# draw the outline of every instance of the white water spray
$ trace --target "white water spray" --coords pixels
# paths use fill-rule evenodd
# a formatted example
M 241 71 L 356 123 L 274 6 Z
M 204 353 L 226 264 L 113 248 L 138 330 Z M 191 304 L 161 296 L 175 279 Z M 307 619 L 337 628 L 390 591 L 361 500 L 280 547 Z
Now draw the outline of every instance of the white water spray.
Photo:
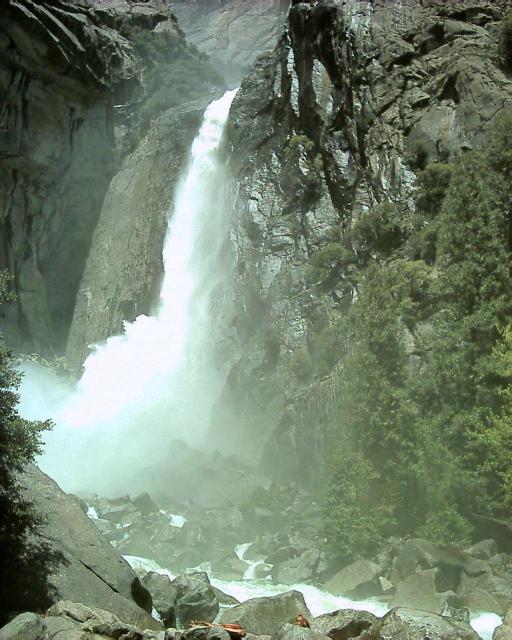
M 200 130 L 193 143 L 188 167 L 177 190 L 163 250 L 164 273 L 159 309 L 154 316 L 141 315 L 133 323 L 125 323 L 123 335 L 112 337 L 96 347 L 84 364 L 84 374 L 67 401 L 51 407 L 45 401 L 46 389 L 39 387 L 40 402 L 34 402 L 34 385 L 31 381 L 31 405 L 39 405 L 40 416 L 30 412 L 29 418 L 52 416 L 57 427 L 47 437 L 45 454 L 40 465 L 67 490 L 127 491 L 126 471 L 142 470 L 141 461 L 147 458 L 153 467 L 169 458 L 168 441 L 177 437 L 196 442 L 206 431 L 211 408 L 223 380 L 211 365 L 208 341 L 211 331 L 209 315 L 212 293 L 225 275 L 218 266 L 227 220 L 227 209 L 223 200 L 224 174 L 219 149 L 230 106 L 236 92 L 230 91 L 207 107 Z

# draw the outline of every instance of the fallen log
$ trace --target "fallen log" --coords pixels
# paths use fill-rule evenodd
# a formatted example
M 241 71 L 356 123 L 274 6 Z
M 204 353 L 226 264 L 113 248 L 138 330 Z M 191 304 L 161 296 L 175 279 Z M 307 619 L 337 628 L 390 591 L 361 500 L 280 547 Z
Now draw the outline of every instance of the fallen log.
M 237 623 L 215 623 L 200 621 L 191 621 L 189 628 L 208 627 L 212 628 L 217 627 L 222 628 L 227 631 L 231 638 L 237 640 L 243 638 L 247 635 L 246 629 Z

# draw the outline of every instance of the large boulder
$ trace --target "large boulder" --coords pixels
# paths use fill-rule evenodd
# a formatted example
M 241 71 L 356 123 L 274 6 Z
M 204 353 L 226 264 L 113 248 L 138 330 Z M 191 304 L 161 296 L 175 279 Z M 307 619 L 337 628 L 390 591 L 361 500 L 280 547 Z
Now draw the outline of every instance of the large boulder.
M 373 614 L 367 611 L 359 611 L 348 609 L 344 609 L 324 614 L 314 618 L 310 622 L 311 629 L 317 632 L 328 636 L 334 640 L 343 640 L 350 637 L 356 637 L 369 628 L 377 621 L 377 617 Z
M 29 465 L 20 478 L 26 497 L 33 503 L 36 510 L 44 519 L 44 525 L 39 529 L 38 537 L 61 561 L 52 568 L 48 581 L 55 587 L 54 601 L 67 600 L 109 610 L 124 622 L 144 628 L 158 629 L 162 627 L 149 615 L 152 605 L 150 593 L 141 585 L 139 579 L 124 559 L 106 540 L 87 516 L 77 498 L 63 492 L 55 482 L 33 465 Z
M 17 616 L 5 626 L 0 629 L 0 640 L 47 640 L 46 631 L 44 623 L 41 617 L 34 613 L 27 612 Z
M 177 593 L 177 588 L 171 582 L 168 576 L 159 574 L 155 572 L 149 572 L 142 578 L 142 583 L 148 590 L 152 596 L 153 606 L 159 615 L 165 627 L 172 627 L 175 623 L 175 608 Z
M 507 613 L 503 621 L 503 624 L 496 628 L 493 635 L 492 640 L 510 640 L 512 637 L 512 607 Z
M 212 622 L 216 617 L 219 611 L 219 604 L 206 573 L 204 572 L 195 572 L 178 576 L 170 585 L 176 590 L 173 625 L 184 629 L 192 620 L 199 620 L 207 622 Z
M 291 623 L 286 623 L 272 636 L 272 640 L 327 640 L 328 637 L 309 628 L 302 627 Z
M 359 636 L 359 640 L 387 640 L 391 639 L 406 640 L 479 640 L 479 635 L 465 622 L 428 612 L 404 608 L 393 609 L 380 619 L 368 630 Z
M 459 602 L 453 592 L 438 593 L 436 586 L 436 581 L 437 569 L 429 569 L 410 576 L 398 584 L 395 594 L 391 603 L 391 607 L 405 607 L 413 609 L 424 610 L 440 614 L 446 609 L 446 605 L 458 606 Z
M 325 589 L 331 593 L 337 595 L 341 594 L 362 596 L 375 595 L 379 590 L 375 583 L 382 571 L 380 566 L 368 560 L 361 559 L 354 562 L 337 573 L 329 580 L 325 583 Z
M 296 591 L 290 591 L 283 594 L 271 597 L 263 597 L 251 599 L 230 609 L 223 611 L 220 617 L 220 623 L 240 623 L 248 632 L 258 635 L 271 635 L 279 629 L 284 622 L 292 622 L 299 613 L 309 618 L 310 614 L 302 594 Z

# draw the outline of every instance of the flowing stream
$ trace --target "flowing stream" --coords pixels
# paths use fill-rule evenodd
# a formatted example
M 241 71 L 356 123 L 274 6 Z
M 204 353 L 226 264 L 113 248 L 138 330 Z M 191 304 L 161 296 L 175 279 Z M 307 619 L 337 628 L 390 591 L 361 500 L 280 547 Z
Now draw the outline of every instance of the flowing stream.
M 52 417 L 57 425 L 46 437 L 45 453 L 38 464 L 67 491 L 95 491 L 104 495 L 113 495 L 133 490 L 131 480 L 168 461 L 171 455 L 169 439 L 180 438 L 197 445 L 207 430 L 212 407 L 224 381 L 223 373 L 212 365 L 212 333 L 210 313 L 213 291 L 227 277 L 225 261 L 220 259 L 230 209 L 224 202 L 224 167 L 219 150 L 231 103 L 237 91 L 228 91 L 221 99 L 212 102 L 206 110 L 200 130 L 193 143 L 189 162 L 175 196 L 163 249 L 164 274 L 158 311 L 152 316 L 142 315 L 124 325 L 124 332 L 96 346 L 84 364 L 84 373 L 75 388 L 69 388 L 37 370 L 37 365 L 26 365 L 20 409 L 23 416 L 32 419 Z

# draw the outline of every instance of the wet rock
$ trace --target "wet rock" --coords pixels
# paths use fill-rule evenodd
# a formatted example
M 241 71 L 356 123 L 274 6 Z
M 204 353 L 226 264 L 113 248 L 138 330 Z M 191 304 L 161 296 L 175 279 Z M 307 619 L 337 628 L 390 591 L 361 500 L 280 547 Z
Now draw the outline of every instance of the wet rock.
M 47 640 L 47 634 L 43 619 L 38 615 L 34 613 L 24 613 L 17 616 L 5 626 L 0 629 L 0 640 Z
M 468 623 L 437 615 L 433 613 L 403 608 L 398 608 L 391 611 L 372 625 L 370 629 L 361 634 L 360 640 L 387 640 L 391 638 L 399 638 L 405 640 L 451 640 L 479 640 L 478 636 Z
M 377 621 L 377 617 L 371 613 L 366 611 L 357 611 L 348 609 L 345 609 L 321 615 L 310 620 L 311 629 L 315 631 L 328 636 L 333 640 L 344 640 L 351 637 L 356 637 L 361 634 L 364 630 L 369 628 Z
M 251 599 L 228 610 L 222 611 L 219 622 L 224 623 L 240 623 L 248 632 L 258 635 L 272 635 L 281 627 L 284 621 L 292 622 L 299 613 L 307 618 L 311 617 L 306 605 L 302 594 L 296 591 L 291 591 L 272 597 L 264 597 Z
M 381 567 L 371 561 L 365 560 L 357 560 L 334 575 L 330 580 L 325 583 L 325 589 L 330 592 L 336 595 L 342 594 L 367 595 L 376 595 L 379 591 L 375 582 L 382 571 Z
M 163 575 L 153 572 L 149 572 L 142 578 L 142 583 L 152 596 L 153 606 L 158 613 L 165 627 L 173 627 L 176 621 L 175 610 L 176 600 L 178 589 L 172 585 L 168 576 Z

